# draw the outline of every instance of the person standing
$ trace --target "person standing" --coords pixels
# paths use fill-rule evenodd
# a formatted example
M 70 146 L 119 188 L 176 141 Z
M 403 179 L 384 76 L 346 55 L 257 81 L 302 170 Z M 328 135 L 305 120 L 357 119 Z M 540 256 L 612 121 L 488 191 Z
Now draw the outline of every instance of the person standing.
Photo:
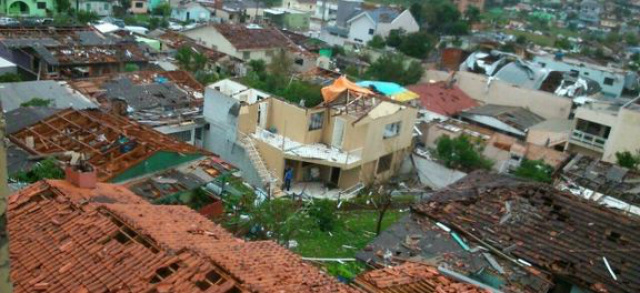
M 284 178 L 284 187 L 286 191 L 289 191 L 291 186 L 291 182 L 293 178 L 293 170 L 291 167 L 287 167 L 285 171 Z

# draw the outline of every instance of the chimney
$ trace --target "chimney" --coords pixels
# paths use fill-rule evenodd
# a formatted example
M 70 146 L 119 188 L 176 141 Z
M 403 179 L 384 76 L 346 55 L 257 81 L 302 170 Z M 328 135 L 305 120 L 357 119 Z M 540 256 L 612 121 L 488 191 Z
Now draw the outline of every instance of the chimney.
M 215 0 L 215 2 L 214 7 L 218 10 L 222 10 L 224 2 L 222 1 L 224 0 Z
M 68 165 L 65 169 L 65 175 L 66 181 L 80 188 L 88 189 L 92 189 L 96 187 L 97 181 L 97 174 L 96 169 L 92 165 L 85 161 L 80 161 L 76 164 L 72 164 Z

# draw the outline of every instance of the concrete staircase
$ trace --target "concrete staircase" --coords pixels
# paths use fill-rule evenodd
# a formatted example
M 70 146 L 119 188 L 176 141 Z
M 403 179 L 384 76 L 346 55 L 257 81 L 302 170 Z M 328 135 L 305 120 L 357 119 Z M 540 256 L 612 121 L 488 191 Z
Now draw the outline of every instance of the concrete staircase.
M 262 157 L 254 143 L 252 138 L 247 135 L 242 135 L 241 142 L 251 162 L 258 173 L 263 184 L 267 191 L 270 185 L 271 187 L 271 195 L 276 198 L 285 194 L 280 187 L 280 180 L 269 171 Z

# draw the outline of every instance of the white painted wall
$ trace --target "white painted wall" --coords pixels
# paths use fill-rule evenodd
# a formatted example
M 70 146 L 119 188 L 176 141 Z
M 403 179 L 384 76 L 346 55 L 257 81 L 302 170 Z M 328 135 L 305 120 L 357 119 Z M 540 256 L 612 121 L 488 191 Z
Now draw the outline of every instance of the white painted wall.
M 372 39 L 375 34 L 376 26 L 374 22 L 366 13 L 362 13 L 360 16 L 350 22 L 349 33 L 349 39 L 357 43 L 365 44 Z M 370 35 L 370 30 L 373 32 Z
M 271 60 L 271 56 L 269 56 L 268 52 L 274 52 L 271 54 L 275 54 L 274 49 L 264 50 L 245 50 L 241 51 L 236 49 L 229 41 L 212 26 L 205 26 L 182 32 L 186 36 L 197 41 L 201 44 L 205 46 L 242 60 L 264 60 L 268 64 Z M 250 52 L 248 59 L 244 59 L 244 52 Z
M 379 23 L 377 27 L 376 34 L 386 38 L 389 34 L 391 30 L 403 29 L 407 33 L 413 33 L 419 31 L 419 25 L 411 14 L 409 10 L 405 10 L 395 19 L 390 23 Z

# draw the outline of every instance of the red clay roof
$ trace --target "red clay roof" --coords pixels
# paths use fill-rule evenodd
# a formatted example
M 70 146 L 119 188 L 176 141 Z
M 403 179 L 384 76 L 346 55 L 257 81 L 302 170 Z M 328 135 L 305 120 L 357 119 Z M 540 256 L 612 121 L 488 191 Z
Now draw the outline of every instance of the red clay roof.
M 444 292 L 467 293 L 489 293 L 489 291 L 482 289 L 470 284 L 462 283 L 456 281 L 441 274 L 436 267 L 425 264 L 411 262 L 407 262 L 398 266 L 371 271 L 361 275 L 356 278 L 356 283 L 373 293 L 439 293 Z
M 447 88 L 444 81 L 433 83 L 424 83 L 408 86 L 407 89 L 414 92 L 420 96 L 421 102 L 423 107 L 428 110 L 443 115 L 450 116 L 455 115 L 465 110 L 478 106 L 478 103 L 470 97 L 458 87 L 454 85 L 450 88 Z
M 217 24 L 213 27 L 221 34 L 238 50 L 252 50 L 263 49 L 284 48 L 290 46 L 290 41 L 281 33 L 277 29 L 269 28 L 248 28 L 244 25 L 236 24 Z
M 14 133 L 9 136 L 12 142 L 20 146 L 24 149 L 36 155 L 51 155 L 72 151 L 84 154 L 89 162 L 97 168 L 99 181 L 107 181 L 150 157 L 157 152 L 164 151 L 186 154 L 208 154 L 207 152 L 163 134 L 126 118 L 108 114 L 97 110 L 78 110 L 68 109 L 52 115 L 48 118 Z M 124 145 L 130 146 L 130 150 L 123 152 L 123 147 L 117 142 L 120 136 L 127 137 L 130 141 Z M 34 141 L 32 145 L 28 145 L 30 140 Z
M 122 186 L 99 183 L 96 189 L 79 189 L 64 181 L 40 181 L 10 196 L 8 216 L 12 267 L 12 279 L 16 292 L 68 292 L 77 293 L 130 292 L 153 293 L 176 292 L 266 292 L 271 293 L 288 292 L 345 293 L 358 291 L 340 283 L 313 267 L 302 262 L 300 257 L 270 241 L 248 242 L 238 239 L 217 225 L 184 206 L 162 206 L 149 204 Z

